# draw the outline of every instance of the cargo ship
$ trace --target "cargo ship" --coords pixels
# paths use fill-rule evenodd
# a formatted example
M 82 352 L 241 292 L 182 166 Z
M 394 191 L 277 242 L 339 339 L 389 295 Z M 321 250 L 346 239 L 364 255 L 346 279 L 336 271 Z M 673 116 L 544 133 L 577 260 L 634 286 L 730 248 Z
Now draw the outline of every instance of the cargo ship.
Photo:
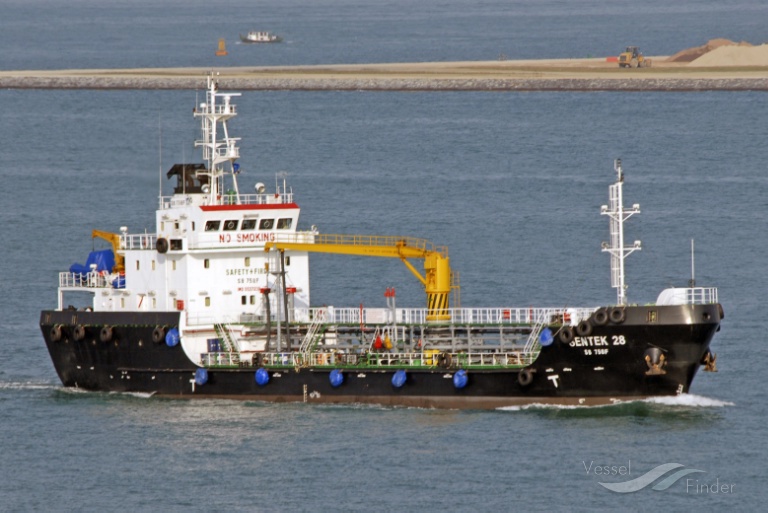
M 125 225 L 115 232 L 93 231 L 92 236 L 106 240 L 105 249 L 92 251 L 84 262 L 58 274 L 58 307 L 41 312 L 40 329 L 63 387 L 105 392 L 145 393 L 163 398 L 223 398 L 274 402 L 359 403 L 429 408 L 488 409 L 531 404 L 594 405 L 687 393 L 699 368 L 716 371 L 716 357 L 709 348 L 724 315 L 714 287 L 689 286 L 662 290 L 655 302 L 641 305 L 627 302 L 623 261 L 642 244 L 625 245 L 623 224 L 639 207 L 624 208 L 622 162 L 615 160 L 616 182 L 609 185 L 609 201 L 600 212 L 609 218 L 610 241 L 601 248 L 610 255 L 611 286 L 616 288 L 616 303 L 587 307 L 464 307 L 458 304 L 458 285 L 446 248 L 412 236 L 325 234 L 314 228 L 299 230 L 300 209 L 284 175 L 272 191 L 258 182 L 251 193 L 240 190 L 239 139 L 231 136 L 227 122 L 238 114 L 234 100 L 240 93 L 219 91 L 216 75 L 207 76 L 205 100 L 192 111 L 199 120 L 202 162 L 173 164 L 166 176 L 172 183 L 172 194 L 159 193 L 155 233 L 130 233 Z M 399 259 L 423 285 L 426 297 L 425 308 L 397 308 L 395 289 L 384 288 L 386 307 L 311 306 L 309 256 L 317 252 Z M 73 296 L 88 298 L 82 306 L 67 305 Z

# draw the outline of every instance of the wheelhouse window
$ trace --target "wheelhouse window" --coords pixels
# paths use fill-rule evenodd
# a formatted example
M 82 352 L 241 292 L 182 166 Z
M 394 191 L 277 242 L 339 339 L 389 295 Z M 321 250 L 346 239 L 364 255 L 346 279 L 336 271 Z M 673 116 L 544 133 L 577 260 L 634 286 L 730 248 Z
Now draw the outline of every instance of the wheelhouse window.
M 256 219 L 246 219 L 242 221 L 241 226 L 241 230 L 252 230 L 256 228 Z
M 293 219 L 291 218 L 282 218 L 277 220 L 277 229 L 289 229 L 292 227 L 292 223 Z
M 205 227 L 205 231 L 218 231 L 220 226 L 221 221 L 215 220 L 209 220 L 208 222 L 207 220 Z
M 259 229 L 262 230 L 270 230 L 273 228 L 274 224 L 274 220 L 272 219 L 262 219 L 259 224 Z
M 226 220 L 224 223 L 224 231 L 232 231 L 237 229 L 238 225 L 238 221 L 236 220 Z

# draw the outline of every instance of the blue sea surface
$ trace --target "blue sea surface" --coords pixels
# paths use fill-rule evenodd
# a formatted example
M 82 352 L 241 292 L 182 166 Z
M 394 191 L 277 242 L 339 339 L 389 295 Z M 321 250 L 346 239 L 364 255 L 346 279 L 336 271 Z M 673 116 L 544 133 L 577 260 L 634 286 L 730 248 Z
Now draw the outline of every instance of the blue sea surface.
M 240 115 L 229 126 L 241 140 L 242 184 L 269 183 L 283 170 L 302 210 L 300 230 L 316 224 L 321 232 L 418 236 L 449 246 L 452 266 L 461 274 L 462 306 L 592 306 L 615 302 L 607 257 L 599 247 L 608 237 L 607 217 L 599 215 L 614 177 L 613 158 L 623 159 L 625 204 L 640 203 L 641 213 L 626 222 L 627 240 L 642 240 L 643 249 L 626 260 L 629 301 L 652 303 L 662 288 L 686 285 L 691 277 L 691 240 L 695 240 L 695 279 L 699 286 L 717 286 L 726 316 L 712 346 L 720 372 L 698 374 L 689 395 L 596 408 L 525 407 L 489 412 L 350 406 L 273 405 L 255 402 L 168 400 L 141 395 L 86 393 L 61 388 L 39 331 L 39 310 L 56 307 L 57 273 L 87 258 L 91 229 L 154 231 L 154 211 L 165 171 L 174 163 L 199 159 L 192 145 L 198 128 L 190 113 L 200 91 L 4 90 L 0 92 L 2 286 L 0 340 L 0 511 L 469 511 L 762 510 L 766 501 L 766 406 L 761 375 L 768 351 L 758 328 L 765 304 L 766 222 L 768 107 L 765 92 L 656 93 L 310 92 L 248 92 L 236 100 Z M 755 1 L 612 2 L 431 0 L 422 2 L 322 1 L 121 2 L 9 0 L 1 18 L 2 69 L 242 65 L 449 60 L 602 56 L 636 43 L 650 54 L 670 54 L 717 36 L 762 43 L 767 6 Z M 312 255 L 312 304 L 385 306 L 384 289 L 396 287 L 398 307 L 423 307 L 423 290 L 405 267 L 389 260 Z M 619 494 L 599 485 L 637 478 L 667 462 L 698 470 L 665 489 Z M 281 45 L 239 45 L 237 32 L 268 29 L 287 38 Z M 230 55 L 218 60 L 213 55 L 219 37 L 226 37 Z M 625 465 L 630 475 L 610 474 Z

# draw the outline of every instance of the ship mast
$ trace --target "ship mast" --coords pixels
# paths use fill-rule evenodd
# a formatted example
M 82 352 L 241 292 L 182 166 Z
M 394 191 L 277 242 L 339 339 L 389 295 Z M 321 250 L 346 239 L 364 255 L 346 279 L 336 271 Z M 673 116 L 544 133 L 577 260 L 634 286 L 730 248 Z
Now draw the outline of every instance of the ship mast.
M 621 159 L 615 159 L 614 168 L 617 173 L 617 182 L 609 186 L 609 205 L 601 205 L 601 215 L 607 215 L 610 219 L 610 243 L 602 242 L 602 251 L 611 253 L 611 286 L 617 289 L 617 305 L 627 305 L 624 265 L 624 259 L 633 252 L 641 249 L 641 242 L 636 240 L 632 246 L 624 246 L 623 222 L 633 215 L 640 212 L 640 204 L 634 204 L 631 209 L 625 209 L 623 205 L 623 173 L 621 165 Z
M 218 93 L 218 83 L 211 72 L 207 78 L 206 102 L 198 106 L 194 111 L 194 116 L 201 118 L 201 139 L 195 141 L 195 147 L 203 147 L 203 158 L 207 164 L 207 174 L 210 178 L 210 188 L 207 192 L 208 196 L 207 204 L 223 204 L 225 200 L 222 194 L 224 187 L 224 177 L 227 173 L 231 174 L 235 195 L 235 202 L 239 204 L 239 193 L 236 176 L 239 167 L 234 161 L 239 158 L 238 138 L 228 137 L 227 121 L 237 115 L 235 105 L 231 103 L 231 98 L 241 93 Z M 229 170 L 225 170 L 224 165 L 229 162 Z M 221 99 L 221 104 L 217 103 L 217 99 Z M 221 133 L 218 131 L 221 124 Z

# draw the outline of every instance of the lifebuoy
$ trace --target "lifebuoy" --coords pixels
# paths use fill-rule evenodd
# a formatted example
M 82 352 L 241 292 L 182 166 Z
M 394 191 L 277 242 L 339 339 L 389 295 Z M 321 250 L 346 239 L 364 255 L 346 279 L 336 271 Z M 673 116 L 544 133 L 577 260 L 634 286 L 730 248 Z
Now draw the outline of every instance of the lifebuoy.
M 156 249 L 159 253 L 163 254 L 168 252 L 169 247 L 168 240 L 164 238 L 161 237 L 157 239 L 156 244 Z
M 607 310 L 604 308 L 600 308 L 594 313 L 592 317 L 592 321 L 595 325 L 600 326 L 607 324 L 609 317 Z
M 165 326 L 161 326 L 157 325 L 154 329 L 152 333 L 152 338 L 153 342 L 158 344 L 164 341 L 165 337 Z
M 609 316 L 611 322 L 615 324 L 619 324 L 623 323 L 626 319 L 626 309 L 623 307 L 615 307 L 611 309 Z
M 591 323 L 587 320 L 581 320 L 576 327 L 576 334 L 581 337 L 589 336 L 592 332 L 592 327 Z
M 563 326 L 559 332 L 558 337 L 560 341 L 564 344 L 570 344 L 573 340 L 574 336 L 574 332 L 572 326 Z
M 113 336 L 113 328 L 108 325 L 104 325 L 100 331 L 100 338 L 101 342 L 109 342 L 112 340 Z
M 60 324 L 56 324 L 51 328 L 50 333 L 50 337 L 51 341 L 56 342 L 60 341 L 62 338 L 62 327 Z
M 446 352 L 442 352 L 438 357 L 438 365 L 443 368 L 448 368 L 451 366 L 452 362 L 452 356 L 451 354 Z
M 79 341 L 84 339 L 86 335 L 86 331 L 84 326 L 82 325 L 78 325 L 74 328 L 73 337 L 76 341 Z
M 518 374 L 517 379 L 519 384 L 524 387 L 530 385 L 533 380 L 533 371 L 529 368 L 523 368 Z

